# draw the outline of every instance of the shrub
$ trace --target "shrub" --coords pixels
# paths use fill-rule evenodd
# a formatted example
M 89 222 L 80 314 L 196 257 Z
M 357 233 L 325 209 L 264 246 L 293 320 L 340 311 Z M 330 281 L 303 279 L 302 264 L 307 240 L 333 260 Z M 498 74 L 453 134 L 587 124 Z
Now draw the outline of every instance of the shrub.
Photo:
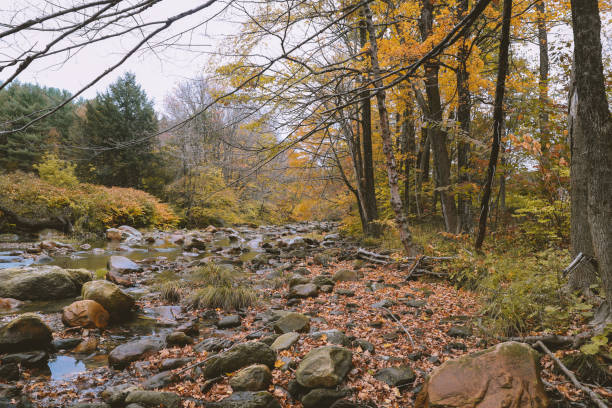
M 38 172 L 41 179 L 55 186 L 63 186 L 70 187 L 78 184 L 78 180 L 75 174 L 75 169 L 76 165 L 70 163 L 63 160 L 59 159 L 57 155 L 52 153 L 46 153 L 43 157 L 41 162 L 33 166 Z

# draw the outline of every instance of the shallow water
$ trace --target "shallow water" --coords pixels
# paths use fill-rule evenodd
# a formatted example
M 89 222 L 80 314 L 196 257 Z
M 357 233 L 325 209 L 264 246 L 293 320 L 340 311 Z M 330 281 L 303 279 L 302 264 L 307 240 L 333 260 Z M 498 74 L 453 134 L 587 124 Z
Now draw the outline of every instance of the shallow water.
M 51 380 L 65 380 L 74 375 L 87 371 L 87 367 L 84 362 L 71 356 L 58 355 L 49 360 L 48 364 L 51 374 Z

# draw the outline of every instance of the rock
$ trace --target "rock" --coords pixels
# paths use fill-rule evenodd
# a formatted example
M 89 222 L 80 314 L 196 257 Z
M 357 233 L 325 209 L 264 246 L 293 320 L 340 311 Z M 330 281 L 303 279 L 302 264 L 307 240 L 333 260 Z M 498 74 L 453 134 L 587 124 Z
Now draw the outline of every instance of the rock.
M 120 274 L 141 272 L 142 268 L 138 264 L 124 256 L 112 255 L 107 264 L 107 270 Z
M 162 388 L 166 386 L 176 382 L 180 380 L 180 376 L 170 371 L 163 371 L 149 378 L 142 384 L 143 388 L 148 390 L 158 388 Z
M 318 331 L 310 334 L 311 337 L 316 339 L 325 336 L 328 343 L 345 346 L 346 347 L 350 347 L 351 343 L 350 339 L 341 331 L 336 329 L 330 329 L 332 330 Z
M 309 279 L 303 276 L 298 274 L 293 274 L 289 279 L 288 283 L 290 288 L 295 286 L 297 285 L 301 285 L 310 283 Z
M 42 321 L 38 315 L 31 313 L 25 313 L 17 317 L 4 326 L 0 328 L 0 349 L 4 352 L 13 352 L 46 349 L 51 348 L 52 336 L 52 330 Z
M 247 391 L 235 392 L 227 398 L 217 402 L 211 402 L 205 403 L 205 408 L 281 408 L 280 404 L 273 395 L 265 391 L 259 391 L 255 392 Z
M 70 407 L 68 408 L 111 408 L 111 406 L 105 403 L 76 403 L 68 406 Z
M 332 286 L 332 288 L 335 284 L 335 283 L 331 278 L 330 276 L 324 275 L 317 275 L 312 279 L 313 283 L 319 287 L 328 286 Z
M 548 407 L 548 399 L 540 377 L 539 354 L 527 344 L 514 342 L 504 342 L 486 350 L 447 361 L 432 371 L 416 401 L 415 408 L 427 408 L 432 407 L 447 408 L 472 407 L 477 405 L 481 407 L 520 407 L 543 408 Z
M 229 383 L 234 391 L 257 391 L 266 390 L 270 385 L 272 381 L 272 375 L 270 370 L 266 365 L 258 364 L 241 369 L 238 373 L 231 377 Z
M 193 361 L 195 359 L 186 357 L 187 358 L 171 358 L 162 360 L 160 364 L 160 370 L 163 371 L 172 370 L 183 366 Z
M 147 338 L 122 344 L 113 349 L 109 354 L 108 359 L 109 363 L 113 368 L 120 369 L 124 368 L 130 363 L 160 350 L 163 348 L 163 342 L 159 339 Z
M 346 289 L 339 288 L 341 289 L 336 289 L 335 292 L 336 294 L 349 297 L 353 297 L 355 294 L 356 293 L 352 290 Z
M 448 335 L 452 337 L 456 337 L 465 338 L 470 337 L 472 334 L 472 329 L 468 326 L 453 326 L 448 330 L 447 335 Z
M 194 343 L 194 339 L 183 332 L 177 331 L 169 334 L 166 338 L 166 342 L 168 346 L 177 346 L 182 347 Z
M 283 350 L 288 349 L 297 342 L 300 336 L 297 332 L 288 332 L 276 338 L 270 347 L 276 352 Z
M 293 332 L 307 332 L 310 327 L 310 319 L 309 317 L 299 313 L 292 312 L 287 314 L 279 319 L 273 326 L 276 333 L 283 334 Z
M 232 340 L 218 337 L 210 337 L 195 345 L 194 350 L 199 353 L 201 353 L 205 351 L 210 352 L 218 352 L 224 349 L 229 347 L 233 344 Z
M 0 310 L 10 310 L 15 309 L 22 305 L 24 303 L 16 299 L 10 298 L 0 298 Z
M 133 403 L 142 405 L 146 407 L 157 407 L 161 406 L 165 408 L 180 408 L 181 402 L 181 398 L 177 394 L 170 392 L 149 391 L 135 390 L 129 393 L 125 399 L 125 404 L 131 404 Z
M 334 402 L 347 396 L 347 392 L 332 389 L 322 388 L 317 388 L 310 391 L 302 397 L 301 401 L 304 408 L 329 408 Z
M 122 240 L 123 234 L 121 230 L 114 228 L 110 228 L 106 230 L 106 238 L 111 241 L 116 241 L 118 242 Z
M 340 269 L 333 275 L 332 279 L 334 282 L 357 281 L 363 278 L 363 274 L 359 271 L 346 269 Z
M 420 300 L 410 299 L 412 300 L 407 300 L 403 302 L 406 306 L 417 308 L 421 308 L 427 305 L 427 301 L 425 300 Z
M 206 248 L 206 241 L 200 238 L 196 237 L 188 237 L 186 241 L 184 243 L 184 247 L 187 251 L 191 251 L 195 249 L 200 250 L 205 250 Z
M 102 280 L 97 280 L 85 283 L 82 289 L 82 296 L 84 300 L 93 300 L 101 304 L 103 308 L 109 312 L 111 319 L 118 321 L 122 321 L 129 318 L 130 312 L 135 306 L 135 302 L 133 298 L 124 292 L 116 285 L 110 282 Z
M 375 350 L 375 348 L 372 343 L 362 339 L 357 339 L 353 341 L 353 346 L 355 347 L 359 347 L 364 351 L 368 351 L 372 354 Z
M 74 352 L 72 353 L 83 354 L 90 354 L 94 352 L 97 348 L 98 344 L 98 340 L 94 337 L 88 337 L 84 339 L 72 350 Z
M 313 256 L 313 261 L 315 265 L 328 266 L 331 261 L 331 258 L 327 255 L 319 253 Z
M 316 284 L 312 283 L 307 283 L 305 284 L 299 284 L 292 287 L 289 294 L 290 297 L 301 298 L 316 297 L 318 294 L 318 288 Z
M 130 278 L 123 275 L 115 271 L 108 271 L 105 276 L 105 279 L 115 284 L 120 285 L 126 287 L 130 287 L 134 286 L 134 283 Z
M 210 358 L 204 367 L 204 374 L 206 378 L 210 379 L 224 374 L 233 372 L 244 367 L 256 364 L 264 364 L 272 370 L 276 359 L 276 353 L 270 347 L 263 343 L 259 342 L 247 342 L 236 346 L 231 349 Z
M 221 329 L 232 328 L 237 327 L 241 325 L 241 320 L 240 316 L 236 315 L 230 315 L 222 317 L 217 323 L 217 326 Z
M 310 388 L 330 387 L 334 387 L 342 382 L 352 366 L 352 353 L 347 349 L 337 346 L 325 346 L 311 350 L 300 363 L 296 371 L 296 378 L 300 385 Z
M 121 226 L 117 229 L 123 232 L 125 237 L 125 235 L 129 236 L 126 238 L 133 238 L 138 240 L 142 239 L 142 234 L 140 231 L 133 227 L 125 225 Z
M 364 403 L 351 401 L 347 399 L 341 399 L 332 404 L 330 408 L 378 408 L 375 404 L 370 401 Z
M 293 272 L 295 274 L 301 275 L 303 276 L 310 275 L 310 271 L 307 268 L 303 267 L 298 267 L 300 268 L 296 268 Z
M 62 321 L 66 327 L 71 327 L 104 328 L 108 325 L 110 317 L 109 313 L 97 302 L 92 300 L 80 300 L 82 301 L 77 301 L 64 308 L 62 314 Z
M 20 369 L 17 363 L 8 363 L 0 365 L 0 380 L 5 381 L 17 381 L 20 377 Z
M 394 304 L 394 302 L 388 299 L 383 299 L 382 301 L 376 302 L 371 305 L 372 308 L 389 308 L 393 306 Z
M 34 351 L 30 352 L 11 354 L 0 357 L 0 361 L 2 365 L 9 364 L 19 364 L 23 367 L 38 367 L 46 365 L 49 358 L 49 354 L 45 351 Z
M 0 270 L 0 297 L 5 298 L 12 298 L 20 300 L 53 300 L 65 298 L 74 297 L 78 295 L 84 282 L 91 280 L 91 274 L 87 271 L 83 269 L 63 269 L 56 266 L 40 266 L 36 268 L 8 269 Z
M 52 346 L 53 346 L 55 350 L 69 350 L 73 349 L 81 343 L 82 339 L 80 338 L 65 338 L 63 339 L 54 339 L 52 342 Z
M 414 372 L 411 368 L 406 366 L 400 367 L 390 367 L 379 370 L 374 376 L 377 380 L 385 383 L 390 386 L 395 387 L 401 386 L 410 383 L 414 381 L 416 377 Z
M 133 391 L 138 390 L 135 386 L 128 384 L 119 384 L 121 385 L 106 387 L 100 394 L 102 400 L 114 407 L 123 407 L 125 404 L 125 400 L 128 394 Z

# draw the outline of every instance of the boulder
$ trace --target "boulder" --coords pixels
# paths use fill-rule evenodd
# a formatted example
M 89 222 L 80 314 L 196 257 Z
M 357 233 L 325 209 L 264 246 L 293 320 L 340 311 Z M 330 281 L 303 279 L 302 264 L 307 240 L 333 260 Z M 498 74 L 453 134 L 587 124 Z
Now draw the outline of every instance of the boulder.
M 166 408 L 180 408 L 181 404 L 181 398 L 175 393 L 167 392 L 135 390 L 130 392 L 125 399 L 125 404 L 139 404 L 145 407 L 158 407 L 160 406 Z
M 194 339 L 183 332 L 177 331 L 169 334 L 166 338 L 166 343 L 170 346 L 177 346 L 182 347 L 194 343 Z
M 20 369 L 18 363 L 8 363 L 0 365 L 0 381 L 17 381 L 20 377 Z M 0 407 L 2 407 L 1 402 L 0 398 Z
M 82 301 L 77 301 L 64 308 L 62 314 L 62 321 L 66 327 L 71 327 L 104 328 L 107 326 L 110 318 L 109 314 L 98 302 L 91 300 L 80 300 Z
M 195 359 L 188 357 L 184 357 L 186 358 L 170 358 L 162 360 L 160 364 L 160 370 L 164 371 L 171 370 L 181 367 L 193 361 Z
M 3 352 L 24 351 L 46 349 L 51 347 L 52 337 L 52 330 L 42 321 L 38 315 L 31 313 L 25 313 L 14 319 L 4 326 L 0 328 L 0 348 Z
M 274 329 L 276 333 L 283 334 L 293 332 L 307 332 L 310 327 L 310 319 L 308 316 L 298 313 L 293 312 L 287 314 L 279 319 L 274 325 Z
M 36 367 L 45 366 L 49 358 L 49 354 L 46 351 L 40 350 L 37 351 L 25 352 L 22 353 L 10 354 L 0 357 L 0 361 L 2 365 L 9 364 L 19 364 L 23 367 Z
M 284 334 L 283 334 L 275 339 L 271 345 L 271 349 L 277 352 L 283 350 L 288 349 L 297 342 L 300 336 L 297 332 L 289 332 Z
M 133 227 L 125 225 L 123 225 L 117 228 L 124 234 L 122 235 L 126 236 L 127 234 L 127 238 L 131 238 L 140 240 L 141 238 L 142 240 L 142 234 L 140 231 Z
M 310 336 L 316 339 L 320 338 L 324 336 L 328 343 L 332 344 L 341 345 L 347 347 L 351 347 L 351 342 L 349 338 L 341 331 L 336 329 L 332 329 L 330 330 L 318 331 L 310 334 Z
M 335 282 L 331 279 L 331 277 L 327 275 L 317 275 L 312 279 L 313 283 L 319 287 L 330 285 L 328 286 L 334 286 Z
M 106 230 L 106 238 L 111 241 L 115 241 L 118 242 L 122 240 L 123 234 L 121 230 L 114 228 L 110 228 Z
M 318 288 L 316 284 L 312 283 L 308 283 L 304 284 L 299 284 L 292 287 L 289 294 L 289 297 L 296 298 L 301 298 L 316 297 L 318 294 Z
M 495 407 L 519 407 L 544 408 L 548 406 L 548 399 L 540 377 L 539 354 L 531 347 L 523 343 L 505 342 L 485 350 L 445 362 L 431 373 L 415 403 L 415 408 L 424 408 Z
M 143 388 L 148 390 L 157 388 L 161 388 L 179 381 L 180 379 L 179 375 L 170 371 L 164 371 L 150 377 L 142 384 Z
M 114 272 L 120 274 L 140 272 L 142 269 L 138 264 L 131 260 L 126 257 L 117 255 L 112 255 L 107 263 L 107 268 L 110 272 Z
M 463 326 L 455 325 L 448 330 L 447 335 L 454 337 L 467 338 L 471 336 L 472 335 L 472 331 L 471 327 L 467 326 Z
M 260 364 L 255 364 L 242 369 L 237 373 L 231 377 L 229 383 L 234 391 L 259 391 L 268 389 L 272 381 L 272 375 L 270 370 L 266 365 Z
M 347 396 L 346 392 L 341 390 L 337 390 L 324 388 L 317 388 L 310 391 L 302 397 L 301 401 L 304 408 L 329 408 L 334 402 Z
M 281 408 L 280 404 L 273 395 L 265 391 L 249 392 L 251 391 L 244 391 L 242 392 L 236 392 L 221 401 L 215 402 L 209 402 L 204 405 L 207 408 Z
M 263 343 L 259 342 L 247 342 L 236 346 L 224 352 L 214 356 L 204 365 L 204 374 L 206 378 L 211 379 L 240 369 L 255 364 L 263 364 L 273 369 L 276 358 L 276 353 L 270 347 Z
M 363 273 L 359 272 L 361 271 L 346 269 L 340 269 L 333 275 L 332 280 L 336 282 L 354 281 L 358 281 L 359 280 L 363 277 Z
M 103 308 L 109 312 L 111 319 L 119 321 L 127 319 L 130 311 L 135 307 L 135 301 L 131 296 L 125 293 L 116 285 L 108 281 L 100 280 L 96 280 L 84 284 L 82 290 L 82 296 L 84 300 L 93 300 L 101 304 Z
M 105 276 L 106 280 L 107 280 L 115 284 L 120 285 L 126 287 L 131 287 L 135 284 L 134 283 L 130 278 L 123 275 L 122 274 L 115 271 L 108 271 Z
M 289 287 L 293 287 L 297 285 L 301 285 L 310 283 L 310 279 L 306 278 L 306 277 L 299 274 L 295 274 L 290 277 L 288 281 Z
M 206 241 L 200 238 L 196 237 L 188 237 L 184 243 L 184 247 L 187 251 L 191 251 L 195 249 L 200 250 L 205 250 L 206 248 Z
M 120 369 L 124 368 L 132 362 L 145 357 L 162 349 L 164 345 L 160 339 L 151 338 L 147 338 L 122 344 L 113 349 L 109 354 L 108 359 L 109 363 L 113 368 Z
M 63 269 L 56 266 L 41 266 L 35 268 L 5 269 L 0 271 L 0 297 L 5 298 L 13 298 L 19 300 L 53 300 L 78 296 L 83 284 L 91 279 L 91 273 L 83 269 Z
M 300 363 L 296 371 L 296 378 L 300 385 L 310 388 L 318 388 L 323 387 L 327 388 L 334 387 L 342 382 L 352 366 L 352 352 L 345 348 L 337 346 L 325 346 L 311 350 Z
M 237 327 L 241 325 L 241 320 L 240 316 L 236 315 L 229 315 L 227 316 L 223 316 L 217 323 L 218 328 L 222 329 L 231 328 Z
M 390 386 L 395 387 L 401 386 L 410 383 L 414 381 L 416 377 L 414 372 L 411 368 L 406 366 L 400 367 L 390 367 L 382 369 L 376 372 L 374 376 L 377 380 L 385 383 Z
M 218 337 L 210 337 L 205 339 L 199 343 L 194 346 L 194 350 L 199 353 L 206 351 L 215 353 L 220 351 L 233 345 L 233 341 L 230 339 Z

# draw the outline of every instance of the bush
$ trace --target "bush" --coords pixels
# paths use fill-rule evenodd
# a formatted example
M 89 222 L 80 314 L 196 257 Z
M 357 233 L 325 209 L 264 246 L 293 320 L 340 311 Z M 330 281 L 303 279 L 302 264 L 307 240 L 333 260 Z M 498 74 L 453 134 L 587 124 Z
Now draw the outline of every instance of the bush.
M 75 169 L 76 165 L 70 163 L 63 160 L 59 159 L 57 155 L 52 153 L 48 153 L 43 156 L 41 163 L 37 164 L 33 166 L 38 172 L 41 179 L 55 186 L 61 186 L 70 187 L 78 184 L 78 180 L 75 174 Z
M 176 225 L 179 220 L 169 207 L 146 192 L 130 188 L 106 187 L 82 183 L 59 186 L 29 173 L 18 172 L 0 175 L 0 188 L 3 193 L 0 197 L 0 203 L 20 215 L 30 218 L 37 219 L 55 216 L 64 216 L 71 219 L 77 233 L 102 233 L 108 228 L 126 224 L 138 228 L 164 228 Z

